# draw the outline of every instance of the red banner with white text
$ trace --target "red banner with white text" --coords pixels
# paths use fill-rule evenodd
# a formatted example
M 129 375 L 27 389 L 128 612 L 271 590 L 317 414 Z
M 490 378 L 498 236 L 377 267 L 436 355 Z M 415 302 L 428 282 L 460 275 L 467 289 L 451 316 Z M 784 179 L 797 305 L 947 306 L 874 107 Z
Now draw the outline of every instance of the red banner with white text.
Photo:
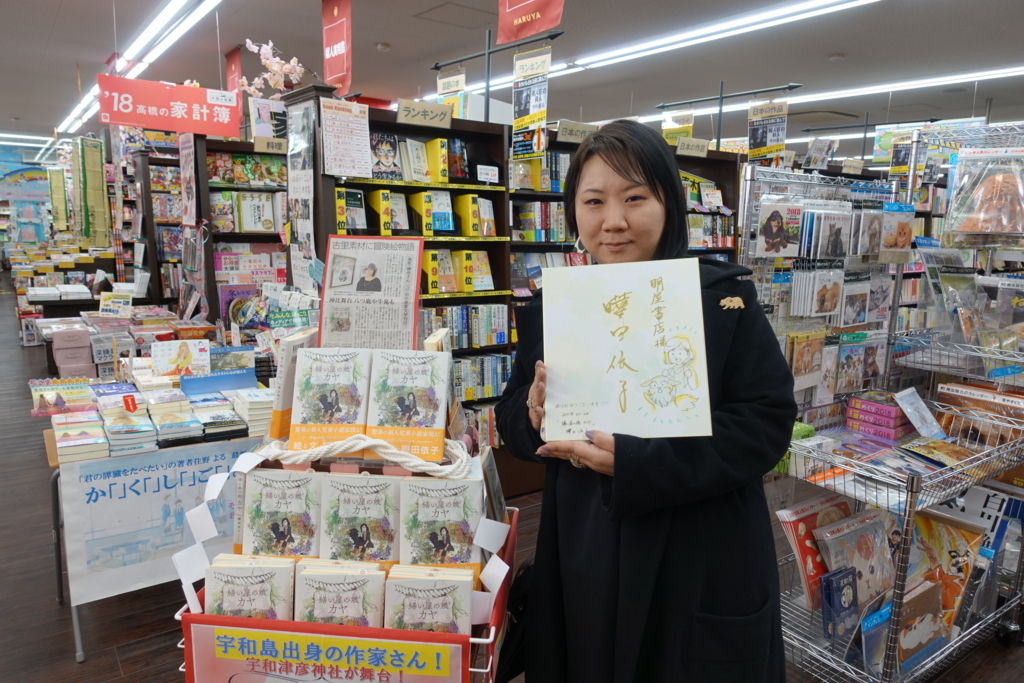
M 241 46 L 237 46 L 225 55 L 226 75 L 226 90 L 236 94 L 238 104 L 237 106 L 240 112 L 243 99 L 242 92 L 239 85 L 242 74 Z
M 229 137 L 237 137 L 239 133 L 239 117 L 238 96 L 233 92 L 102 75 L 98 76 L 100 113 L 100 123 L 142 127 L 146 129 Z
M 561 22 L 564 0 L 498 0 L 498 29 L 497 44 L 509 43 L 557 27 Z
M 351 0 L 322 0 L 322 14 L 324 61 L 323 79 L 325 83 L 336 86 L 340 94 L 348 94 L 351 85 L 352 75 L 351 44 L 352 29 L 351 12 Z

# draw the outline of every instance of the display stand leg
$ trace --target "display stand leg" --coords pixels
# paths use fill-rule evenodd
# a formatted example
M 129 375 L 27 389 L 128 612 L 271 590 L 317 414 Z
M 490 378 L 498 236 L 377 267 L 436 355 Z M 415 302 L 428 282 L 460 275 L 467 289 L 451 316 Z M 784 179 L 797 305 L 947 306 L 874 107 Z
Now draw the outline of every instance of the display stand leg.
M 915 519 L 918 495 L 920 491 L 920 475 L 909 475 L 906 485 L 906 501 L 903 513 L 903 529 L 897 562 L 891 609 L 890 624 L 883 661 L 881 679 L 883 683 L 889 683 L 897 678 L 898 673 L 897 662 L 897 654 L 899 642 L 899 627 L 902 617 L 910 553 L 915 531 Z
M 59 483 L 60 473 L 59 469 L 53 472 L 51 479 L 52 537 L 53 538 L 57 593 L 57 602 L 63 605 L 64 597 L 62 570 L 61 537 L 60 502 L 59 495 Z
M 82 642 L 82 638 L 78 610 L 78 606 L 74 605 L 71 607 L 72 615 L 73 631 L 76 655 L 76 662 L 81 663 L 86 659 Z

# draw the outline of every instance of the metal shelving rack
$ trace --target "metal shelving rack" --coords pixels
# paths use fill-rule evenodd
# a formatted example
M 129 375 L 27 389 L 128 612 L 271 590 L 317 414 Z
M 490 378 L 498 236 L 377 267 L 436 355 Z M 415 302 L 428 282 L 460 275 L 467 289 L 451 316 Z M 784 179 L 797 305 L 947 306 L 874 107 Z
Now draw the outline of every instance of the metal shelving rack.
M 955 469 L 948 468 L 923 476 L 904 476 L 883 467 L 873 466 L 798 444 L 790 445 L 794 471 L 818 486 L 840 493 L 862 503 L 892 510 L 902 515 L 902 540 L 898 552 L 890 621 L 881 679 L 882 683 L 903 683 L 931 678 L 995 633 L 1002 632 L 1005 642 L 1018 640 L 1021 596 L 1024 586 L 1024 564 L 1019 556 L 1010 591 L 996 610 L 973 624 L 929 659 L 908 672 L 900 672 L 897 660 L 899 631 L 917 512 L 957 496 L 970 487 L 1024 463 L 1024 421 L 993 416 L 983 412 L 931 403 L 929 408 L 952 426 L 951 433 L 981 433 L 994 425 L 1016 438 L 992 449 L 961 439 L 961 444 L 978 454 Z M 766 194 L 785 194 L 817 199 L 878 199 L 897 202 L 901 191 L 899 183 L 785 172 L 749 165 L 743 171 L 738 221 L 741 234 L 739 250 L 740 262 L 751 268 L 760 299 L 776 329 L 800 323 L 783 317 L 772 299 L 773 277 L 792 268 L 777 257 L 759 258 L 751 255 L 751 242 L 757 238 L 760 197 Z M 782 595 L 783 634 L 788 660 L 824 681 L 840 683 L 875 683 L 878 679 L 843 660 L 845 655 L 823 636 L 821 612 L 807 610 L 795 555 L 790 554 L 779 561 Z M 965 370 L 976 369 L 999 354 L 997 362 L 1024 364 L 1024 354 L 1002 353 L 950 344 L 931 331 L 927 335 L 895 334 L 896 314 L 901 299 L 903 263 L 895 263 L 894 297 L 890 309 L 884 385 L 888 387 L 894 363 L 910 369 L 949 371 L 951 354 L 972 357 L 973 361 L 956 363 Z M 863 258 L 862 268 L 884 267 L 887 273 L 891 264 Z M 914 351 L 929 344 L 931 357 L 914 356 Z M 998 139 L 973 129 L 972 139 Z M 914 187 L 916 169 L 912 163 L 908 187 Z M 1024 135 L 1024 126 L 1001 134 Z M 920 135 L 915 136 L 914 159 L 921 143 Z M 953 137 L 949 131 L 940 131 L 947 138 Z
M 902 516 L 902 540 L 898 552 L 891 614 L 882 669 L 882 683 L 907 683 L 926 680 L 953 663 L 993 634 L 1003 629 L 1004 641 L 1017 640 L 1020 627 L 1020 605 L 1024 582 L 1024 553 L 1019 556 L 1011 590 L 997 609 L 971 626 L 927 660 L 908 672 L 899 672 L 897 662 L 899 634 L 917 513 L 956 496 L 965 490 L 1024 462 L 1024 421 L 991 415 L 980 411 L 929 402 L 929 407 L 939 420 L 948 424 L 949 433 L 982 435 L 994 427 L 1016 437 L 1000 446 L 986 449 L 981 441 L 960 438 L 958 444 L 977 453 L 956 468 L 947 468 L 922 476 L 902 476 L 887 468 L 868 465 L 831 453 L 794 443 L 790 448 L 797 469 L 806 479 L 814 473 L 815 484 L 861 502 L 896 512 Z M 873 683 L 877 679 L 846 662 L 833 643 L 823 637 L 821 612 L 807 609 L 797 572 L 801 570 L 791 553 L 779 561 L 782 590 L 783 631 L 788 660 L 825 681 L 840 683 Z M 999 564 L 998 559 L 990 571 L 997 572 Z

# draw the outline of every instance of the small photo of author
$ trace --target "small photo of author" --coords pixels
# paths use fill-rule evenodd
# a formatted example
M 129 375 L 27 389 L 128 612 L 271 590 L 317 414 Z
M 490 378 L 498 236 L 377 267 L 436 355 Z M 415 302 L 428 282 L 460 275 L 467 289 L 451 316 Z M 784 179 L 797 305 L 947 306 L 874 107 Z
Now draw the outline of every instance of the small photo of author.
M 357 281 L 356 291 L 378 292 L 382 291 L 382 286 L 381 281 L 377 276 L 377 268 L 375 264 L 369 263 L 363 268 L 363 276 Z

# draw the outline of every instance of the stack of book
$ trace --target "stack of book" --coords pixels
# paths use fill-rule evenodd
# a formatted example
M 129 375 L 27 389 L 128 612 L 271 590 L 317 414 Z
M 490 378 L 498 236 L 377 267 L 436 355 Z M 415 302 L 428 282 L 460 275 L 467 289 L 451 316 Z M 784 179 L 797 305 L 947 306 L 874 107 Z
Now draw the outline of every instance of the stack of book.
M 84 285 L 80 284 L 59 284 L 55 287 L 60 293 L 60 298 L 64 300 L 91 300 L 93 295 L 91 291 Z
M 150 419 L 142 415 L 128 415 L 105 420 L 105 431 L 110 443 L 110 456 L 133 455 L 157 451 L 157 435 L 155 427 Z
M 98 397 L 99 412 L 104 419 L 133 415 L 148 416 L 148 408 L 145 400 L 140 393 L 133 391 L 122 394 L 113 394 Z M 135 413 L 129 413 L 125 407 L 125 399 L 130 396 L 134 400 L 137 407 Z
M 75 425 L 60 427 L 54 425 L 57 457 L 60 464 L 106 457 L 110 456 L 109 444 L 102 428 L 97 426 L 87 426 Z
M 219 411 L 202 412 L 195 416 L 203 425 L 205 432 L 204 440 L 208 442 L 226 440 L 249 436 L 249 430 L 244 420 L 233 410 L 223 410 Z
M 293 613 L 293 605 L 295 562 L 289 558 L 266 556 L 219 554 L 205 572 L 205 613 L 215 615 L 226 615 L 270 619 L 289 619 Z
M 296 566 L 294 613 L 294 620 L 301 621 L 356 626 L 366 626 L 379 628 L 383 626 L 384 588 L 386 575 L 377 562 L 344 562 L 303 557 Z
M 149 414 L 154 417 L 167 413 L 179 413 L 189 411 L 189 397 L 179 389 L 168 388 L 141 392 L 148 406 Z
M 232 400 L 236 412 L 244 419 L 248 426 L 248 436 L 263 436 L 268 428 L 273 407 L 274 389 L 240 389 Z
M 276 376 L 276 365 L 271 354 L 267 353 L 257 353 L 255 356 L 255 370 L 257 381 L 264 386 L 270 386 L 270 379 Z
M 164 413 L 155 417 L 153 421 L 157 429 L 158 447 L 166 448 L 202 442 L 204 434 L 204 429 L 203 425 L 192 412 L 187 410 L 180 413 Z
M 189 397 L 189 406 L 192 412 L 197 414 L 205 412 L 215 412 L 232 409 L 232 403 L 219 392 L 213 392 L 211 393 L 194 394 Z
M 41 301 L 57 301 L 61 299 L 60 292 L 56 287 L 48 287 L 42 286 L 40 287 L 29 287 L 27 291 L 27 295 L 30 300 Z
M 95 411 L 83 411 L 85 412 L 64 413 L 51 416 L 51 424 L 54 430 L 63 429 L 101 427 L 103 426 L 103 419 L 99 412 Z
M 469 633 L 471 629 L 471 616 L 467 609 L 457 610 L 456 605 L 470 605 L 474 583 L 474 571 L 470 569 L 408 565 L 400 565 L 393 567 L 388 573 L 385 591 L 385 627 L 424 631 L 436 631 L 448 633 Z

